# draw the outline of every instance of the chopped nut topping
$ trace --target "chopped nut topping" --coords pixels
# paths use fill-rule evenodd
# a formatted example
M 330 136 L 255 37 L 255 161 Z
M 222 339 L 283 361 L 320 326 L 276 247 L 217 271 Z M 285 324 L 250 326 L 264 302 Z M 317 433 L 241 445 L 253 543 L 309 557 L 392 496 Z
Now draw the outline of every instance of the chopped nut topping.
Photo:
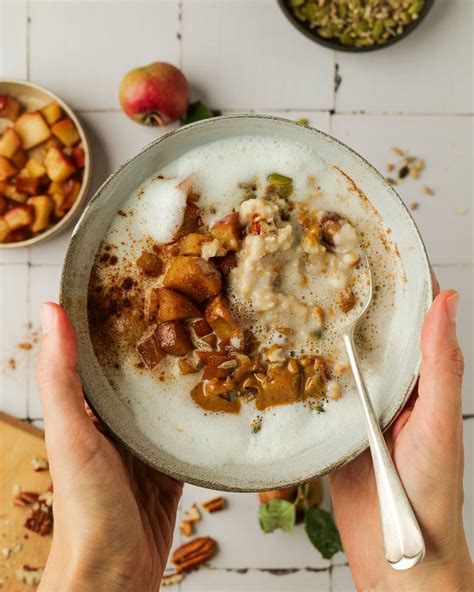
M 194 532 L 194 524 L 192 521 L 188 520 L 182 520 L 180 524 L 180 532 L 185 536 L 191 536 Z
M 185 574 L 183 573 L 174 573 L 172 574 L 163 576 L 161 580 L 161 586 L 167 586 L 179 583 L 183 580 Z
M 226 507 L 226 502 L 224 498 L 220 496 L 203 502 L 202 501 L 201 505 L 207 512 L 211 513 L 222 510 Z
M 193 504 L 189 510 L 185 513 L 185 519 L 192 522 L 199 522 L 201 519 L 201 515 L 199 510 L 196 504 Z

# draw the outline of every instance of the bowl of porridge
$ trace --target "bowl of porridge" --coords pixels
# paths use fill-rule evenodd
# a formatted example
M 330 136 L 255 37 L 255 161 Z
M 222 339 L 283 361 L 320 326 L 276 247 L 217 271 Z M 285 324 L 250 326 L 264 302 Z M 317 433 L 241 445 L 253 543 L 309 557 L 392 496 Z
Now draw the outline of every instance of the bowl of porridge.
M 387 427 L 402 409 L 417 378 L 420 360 L 418 340 L 422 322 L 432 298 L 431 274 L 425 250 L 414 221 L 391 186 L 371 165 L 344 144 L 317 130 L 274 117 L 238 115 L 202 121 L 180 129 L 158 139 L 114 173 L 97 192 L 75 229 L 64 264 L 61 299 L 79 334 L 79 370 L 89 404 L 118 440 L 150 465 L 170 475 L 204 487 L 242 491 L 257 491 L 295 484 L 326 473 L 349 461 L 367 447 L 365 424 L 342 343 L 341 330 L 357 314 L 367 297 L 367 272 L 362 254 L 366 251 L 374 278 L 374 301 L 357 334 L 356 343 L 371 396 L 382 426 Z

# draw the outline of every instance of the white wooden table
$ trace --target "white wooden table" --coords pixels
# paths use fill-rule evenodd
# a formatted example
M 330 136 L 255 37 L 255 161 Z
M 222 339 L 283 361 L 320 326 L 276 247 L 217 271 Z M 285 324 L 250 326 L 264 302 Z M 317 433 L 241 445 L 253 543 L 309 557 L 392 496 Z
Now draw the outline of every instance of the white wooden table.
M 414 212 L 442 287 L 461 291 L 459 332 L 467 363 L 463 406 L 466 450 L 465 519 L 471 550 L 474 546 L 473 501 L 474 494 L 473 473 L 474 403 L 472 372 L 472 291 L 473 253 L 472 249 L 473 191 L 472 0 L 437 0 L 431 14 L 414 35 L 392 48 L 362 56 L 335 52 L 311 43 L 288 24 L 273 0 L 225 0 L 81 1 L 0 0 L 0 76 L 28 79 L 52 89 L 76 109 L 90 136 L 94 151 L 93 191 L 122 162 L 160 134 L 158 130 L 141 127 L 129 121 L 118 109 L 117 92 L 121 76 L 130 68 L 157 60 L 171 62 L 182 67 L 193 88 L 193 95 L 224 111 L 273 113 L 294 119 L 307 116 L 311 124 L 347 142 L 382 170 L 393 157 L 390 148 L 397 145 L 426 160 L 427 166 L 421 184 L 410 180 L 399 187 L 405 202 L 419 201 L 419 208 Z M 343 553 L 327 562 L 312 548 L 300 526 L 293 534 L 262 535 L 256 522 L 257 500 L 255 495 L 228 494 L 229 510 L 205 519 L 199 533 L 214 536 L 222 547 L 211 568 L 191 574 L 178 588 L 184 592 L 213 591 L 351 591 L 353 586 Z M 57 299 L 59 274 L 71 230 L 36 248 L 0 252 L 1 303 L 0 404 L 2 410 L 41 425 L 41 411 L 34 379 L 34 365 L 38 344 L 30 350 L 19 349 L 19 342 L 32 342 L 32 333 L 39 328 L 38 307 L 44 299 Z M 211 492 L 190 486 L 186 488 L 181 508 L 211 496 Z M 421 190 L 423 183 L 435 188 L 435 196 L 427 197 Z M 335 92 L 336 67 L 342 80 Z M 11 369 L 8 360 L 15 359 L 16 370 Z

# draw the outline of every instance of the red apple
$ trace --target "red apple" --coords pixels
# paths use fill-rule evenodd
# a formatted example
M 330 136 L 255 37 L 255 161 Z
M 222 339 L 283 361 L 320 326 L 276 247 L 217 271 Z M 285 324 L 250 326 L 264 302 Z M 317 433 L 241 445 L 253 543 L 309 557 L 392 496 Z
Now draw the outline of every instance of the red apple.
M 185 116 L 189 103 L 189 87 L 186 79 L 179 69 L 168 63 L 156 62 L 147 66 L 132 70 L 125 75 L 121 82 L 119 96 L 122 109 L 130 118 L 139 123 L 150 126 L 161 126 L 166 125 Z

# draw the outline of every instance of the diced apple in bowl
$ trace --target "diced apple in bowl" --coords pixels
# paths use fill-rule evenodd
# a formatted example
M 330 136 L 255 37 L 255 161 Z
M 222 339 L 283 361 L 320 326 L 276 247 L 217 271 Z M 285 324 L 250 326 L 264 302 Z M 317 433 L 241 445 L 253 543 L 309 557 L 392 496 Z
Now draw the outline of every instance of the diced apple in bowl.
M 51 135 L 51 131 L 47 124 L 40 113 L 36 111 L 37 112 L 29 112 L 22 114 L 14 124 L 14 128 L 21 138 L 23 148 L 27 150 L 47 140 Z
M 17 150 L 21 145 L 21 141 L 20 137 L 16 131 L 12 128 L 8 128 L 0 139 L 0 155 L 5 157 L 10 158 L 14 155 Z
M 44 163 L 46 168 L 47 173 L 50 179 L 57 182 L 62 182 L 69 178 L 76 170 L 76 169 L 73 163 L 61 150 L 56 147 L 51 147 L 47 152 Z
M 0 137 L 0 243 L 18 242 L 31 238 L 59 222 L 73 206 L 80 195 L 86 162 L 86 155 L 80 134 L 74 123 L 55 100 L 39 110 L 22 112 L 22 107 L 16 97 L 0 96 L 0 117 L 7 118 L 13 122 Z

